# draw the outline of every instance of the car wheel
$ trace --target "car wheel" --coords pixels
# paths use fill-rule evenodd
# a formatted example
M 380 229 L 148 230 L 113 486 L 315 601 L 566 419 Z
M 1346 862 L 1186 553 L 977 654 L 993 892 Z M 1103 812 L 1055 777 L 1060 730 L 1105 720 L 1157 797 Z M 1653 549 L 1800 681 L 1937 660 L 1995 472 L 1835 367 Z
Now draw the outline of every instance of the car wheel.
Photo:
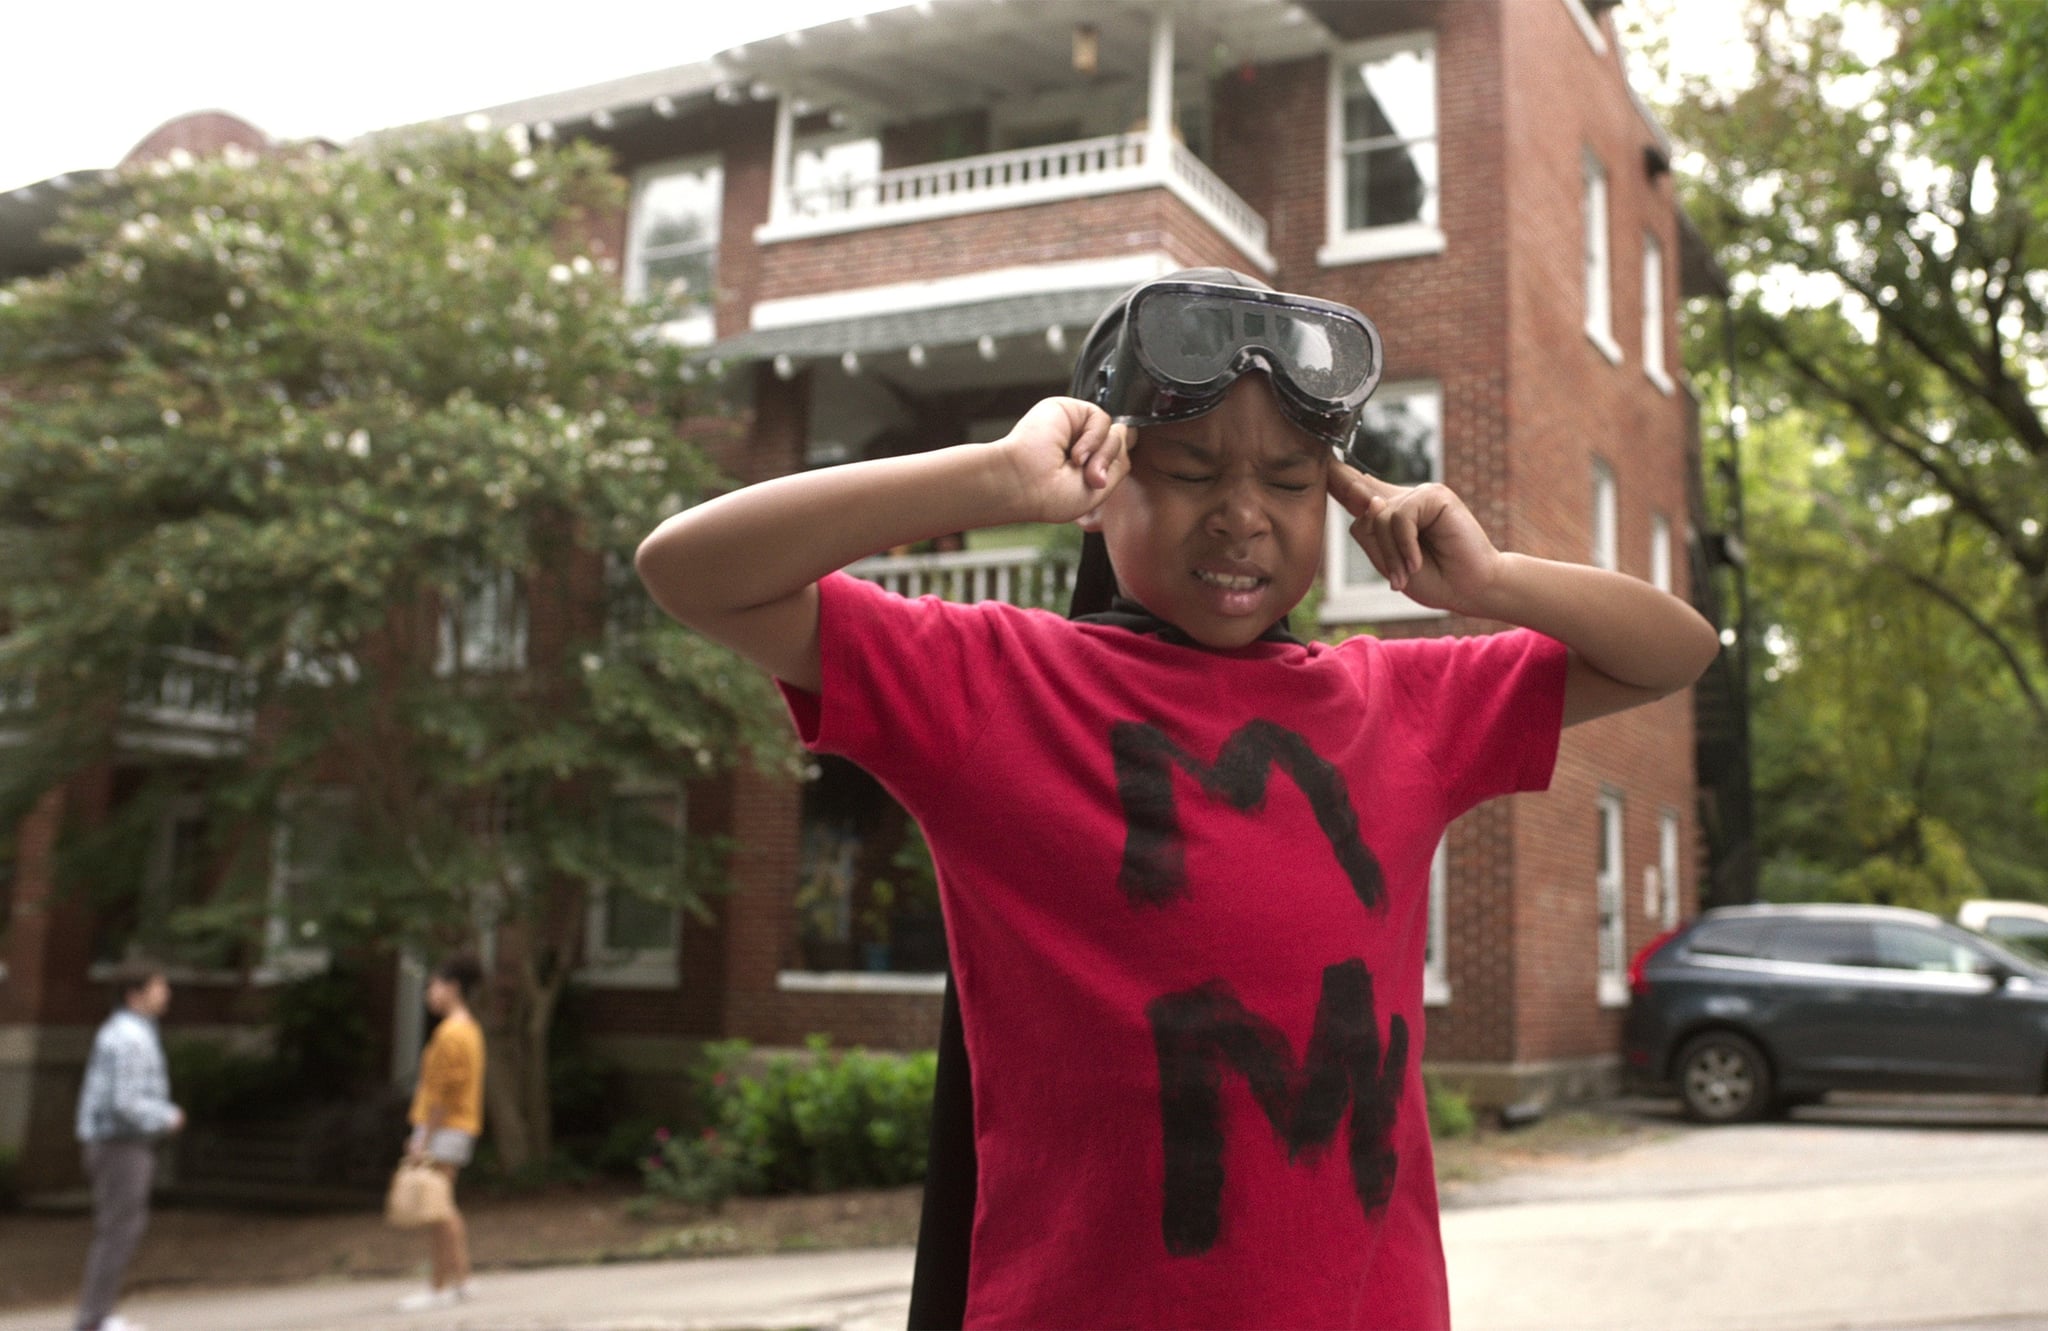
M 1678 1060 L 1678 1083 L 1687 1114 L 1701 1121 L 1719 1123 L 1756 1121 L 1767 1113 L 1773 1103 L 1770 1068 L 1761 1050 L 1753 1041 L 1730 1031 L 1712 1031 L 1693 1038 L 1683 1049 Z

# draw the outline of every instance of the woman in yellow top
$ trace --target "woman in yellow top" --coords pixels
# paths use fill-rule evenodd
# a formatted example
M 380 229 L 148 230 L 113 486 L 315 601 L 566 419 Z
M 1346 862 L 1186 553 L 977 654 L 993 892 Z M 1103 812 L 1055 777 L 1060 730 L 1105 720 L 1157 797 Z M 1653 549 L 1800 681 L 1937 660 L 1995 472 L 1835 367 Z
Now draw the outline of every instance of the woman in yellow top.
M 418 1084 L 408 1117 L 413 1126 L 406 1158 L 429 1162 L 448 1177 L 452 1196 L 455 1175 L 470 1159 L 482 1124 L 485 1054 L 483 1035 L 466 1002 L 481 973 L 476 962 L 464 956 L 444 960 L 429 979 L 425 997 L 427 1008 L 440 1019 L 421 1056 Z M 402 1311 L 421 1311 L 448 1306 L 471 1296 L 465 1222 L 452 1205 L 448 1218 L 429 1226 L 431 1273 L 429 1289 L 407 1296 L 399 1305 Z

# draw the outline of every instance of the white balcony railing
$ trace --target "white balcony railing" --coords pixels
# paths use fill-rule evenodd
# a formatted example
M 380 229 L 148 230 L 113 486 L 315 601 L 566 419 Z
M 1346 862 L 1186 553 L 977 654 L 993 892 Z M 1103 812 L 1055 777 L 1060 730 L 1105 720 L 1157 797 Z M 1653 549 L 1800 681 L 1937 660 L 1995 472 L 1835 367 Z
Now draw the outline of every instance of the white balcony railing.
M 249 672 L 232 657 L 186 648 L 158 647 L 149 662 L 131 677 L 123 711 L 130 717 L 164 726 L 233 733 L 248 730 L 254 716 L 254 684 Z
M 1270 266 L 1266 221 L 1182 144 L 1173 142 L 1162 163 L 1151 160 L 1149 135 L 1133 132 L 925 164 L 788 192 L 777 215 L 755 233 L 757 240 L 767 242 L 1152 187 L 1168 188 L 1253 259 Z
M 849 566 L 846 572 L 876 582 L 892 592 L 908 597 L 935 595 L 947 600 L 968 603 L 994 599 L 1021 606 L 1063 611 L 1072 590 L 1075 564 L 1071 556 L 1051 554 L 1034 547 L 1009 548 L 924 555 L 874 556 Z

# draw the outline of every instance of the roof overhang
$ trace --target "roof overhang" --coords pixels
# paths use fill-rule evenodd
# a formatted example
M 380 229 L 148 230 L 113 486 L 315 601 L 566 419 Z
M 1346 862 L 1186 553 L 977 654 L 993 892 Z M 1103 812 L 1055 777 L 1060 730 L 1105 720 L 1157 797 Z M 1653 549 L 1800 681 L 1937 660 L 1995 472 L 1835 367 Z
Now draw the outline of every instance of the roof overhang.
M 1092 29 L 1097 54 L 1094 78 L 1142 81 L 1149 67 L 1154 15 L 1160 9 L 1173 15 L 1177 69 L 1207 77 L 1219 68 L 1305 57 L 1330 48 L 1334 36 L 1306 8 L 1292 0 L 1168 0 L 1156 5 L 1083 0 L 924 0 L 761 40 L 719 53 L 715 62 L 756 91 L 770 90 L 862 118 L 893 121 L 1003 102 L 1075 86 L 1075 30 Z
M 51 242 L 46 234 L 59 222 L 63 208 L 85 189 L 115 178 L 112 171 L 95 170 L 61 175 L 0 194 L 0 280 L 39 275 L 72 262 L 78 257 L 74 249 Z

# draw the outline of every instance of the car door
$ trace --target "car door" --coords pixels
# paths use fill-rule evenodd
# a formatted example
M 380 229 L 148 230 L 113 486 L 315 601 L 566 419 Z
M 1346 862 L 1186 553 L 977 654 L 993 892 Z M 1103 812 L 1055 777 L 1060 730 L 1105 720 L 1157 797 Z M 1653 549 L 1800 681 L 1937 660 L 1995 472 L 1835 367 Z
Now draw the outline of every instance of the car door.
M 1869 1002 L 1875 945 L 1870 926 L 1865 920 L 1821 917 L 1784 920 L 1771 936 L 1769 966 L 1772 976 L 1773 1013 L 1767 1035 L 1778 1054 L 1785 1080 L 1843 1086 L 1880 1083 L 1895 1054 L 1891 1014 Z
M 1887 1013 L 1891 1053 L 1886 1062 L 1901 1084 L 1929 1089 L 2039 1091 L 2042 1071 L 2044 1002 L 2027 981 L 2006 985 L 2000 966 L 1958 930 L 1889 920 L 1873 925 L 1878 964 L 1873 973 L 1873 1005 Z

